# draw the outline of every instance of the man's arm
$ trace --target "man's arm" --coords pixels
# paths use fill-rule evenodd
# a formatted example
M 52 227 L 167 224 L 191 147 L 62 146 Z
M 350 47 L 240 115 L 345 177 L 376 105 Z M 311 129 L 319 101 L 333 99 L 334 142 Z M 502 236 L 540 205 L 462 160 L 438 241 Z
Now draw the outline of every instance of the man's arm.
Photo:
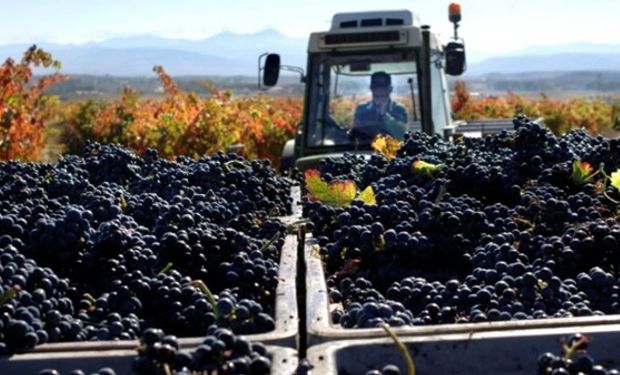
M 405 107 L 397 103 L 393 106 L 392 116 L 404 124 L 408 123 L 407 122 L 407 113 Z
M 356 108 L 353 121 L 352 128 L 359 128 L 368 126 L 368 122 L 371 121 L 369 117 L 370 113 L 369 114 L 368 103 L 359 103 Z
M 355 110 L 353 122 L 351 126 L 353 128 L 358 127 L 360 126 L 361 118 L 361 104 L 358 104 Z
M 406 111 L 403 106 L 394 103 L 390 111 L 386 112 L 384 116 L 384 122 L 386 130 L 393 136 L 401 139 L 405 132 L 405 127 L 407 120 L 407 115 Z

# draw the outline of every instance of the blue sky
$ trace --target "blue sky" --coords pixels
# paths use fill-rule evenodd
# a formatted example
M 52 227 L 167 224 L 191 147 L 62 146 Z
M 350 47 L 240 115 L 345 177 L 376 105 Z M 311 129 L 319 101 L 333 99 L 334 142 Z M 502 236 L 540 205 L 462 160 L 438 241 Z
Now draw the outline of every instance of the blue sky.
M 407 8 L 418 14 L 422 21 L 446 37 L 451 33 L 451 26 L 447 20 L 448 1 L 427 0 L 423 1 L 316 0 L 312 1 L 276 0 L 234 0 L 224 1 L 202 0 L 54 0 L 0 0 L 0 8 L 3 12 L 0 24 L 0 44 L 44 42 L 81 43 L 125 36 L 154 35 L 192 39 L 204 38 L 222 31 L 250 33 L 267 28 L 274 28 L 290 36 L 305 37 L 309 32 L 328 29 L 332 13 L 346 11 Z M 563 44 L 575 42 L 608 43 L 620 43 L 620 0 L 462 0 L 463 18 L 461 32 L 469 49 L 484 54 L 500 54 L 515 51 L 531 45 Z

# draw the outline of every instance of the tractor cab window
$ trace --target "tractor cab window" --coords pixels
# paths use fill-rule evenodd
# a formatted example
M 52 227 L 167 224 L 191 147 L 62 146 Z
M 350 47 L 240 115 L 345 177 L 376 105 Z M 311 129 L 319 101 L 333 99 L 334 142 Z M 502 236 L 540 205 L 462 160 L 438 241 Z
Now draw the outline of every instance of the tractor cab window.
M 413 51 L 405 52 L 399 51 L 390 53 L 366 55 L 316 55 L 311 62 L 311 94 L 309 100 L 309 117 L 306 142 L 308 146 L 345 146 L 358 144 L 369 144 L 377 134 L 385 134 L 401 139 L 406 131 L 420 130 L 418 100 L 418 87 L 415 55 Z

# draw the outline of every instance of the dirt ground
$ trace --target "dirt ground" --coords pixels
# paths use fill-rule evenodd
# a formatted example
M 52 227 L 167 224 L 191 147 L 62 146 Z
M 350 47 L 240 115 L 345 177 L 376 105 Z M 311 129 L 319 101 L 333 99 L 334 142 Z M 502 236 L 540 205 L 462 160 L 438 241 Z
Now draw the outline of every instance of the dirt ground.
M 56 122 L 49 124 L 46 128 L 47 143 L 41 155 L 40 160 L 41 162 L 50 163 L 56 162 L 59 158 L 65 151 L 65 147 L 63 143 L 61 137 L 62 126 L 63 126 L 61 122 Z

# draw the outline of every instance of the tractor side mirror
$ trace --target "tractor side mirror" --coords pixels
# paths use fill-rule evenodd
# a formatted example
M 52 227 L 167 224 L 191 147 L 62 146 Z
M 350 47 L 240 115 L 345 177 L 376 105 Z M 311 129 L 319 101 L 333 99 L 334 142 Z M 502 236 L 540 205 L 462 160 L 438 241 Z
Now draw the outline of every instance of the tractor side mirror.
M 445 54 L 446 66 L 445 70 L 447 74 L 454 76 L 458 76 L 462 74 L 466 70 L 466 66 L 465 47 L 463 42 L 457 41 L 450 41 L 445 47 Z
M 263 70 L 263 85 L 268 87 L 272 87 L 276 85 L 279 77 L 280 67 L 280 56 L 277 54 L 268 54 L 265 60 L 265 64 Z

